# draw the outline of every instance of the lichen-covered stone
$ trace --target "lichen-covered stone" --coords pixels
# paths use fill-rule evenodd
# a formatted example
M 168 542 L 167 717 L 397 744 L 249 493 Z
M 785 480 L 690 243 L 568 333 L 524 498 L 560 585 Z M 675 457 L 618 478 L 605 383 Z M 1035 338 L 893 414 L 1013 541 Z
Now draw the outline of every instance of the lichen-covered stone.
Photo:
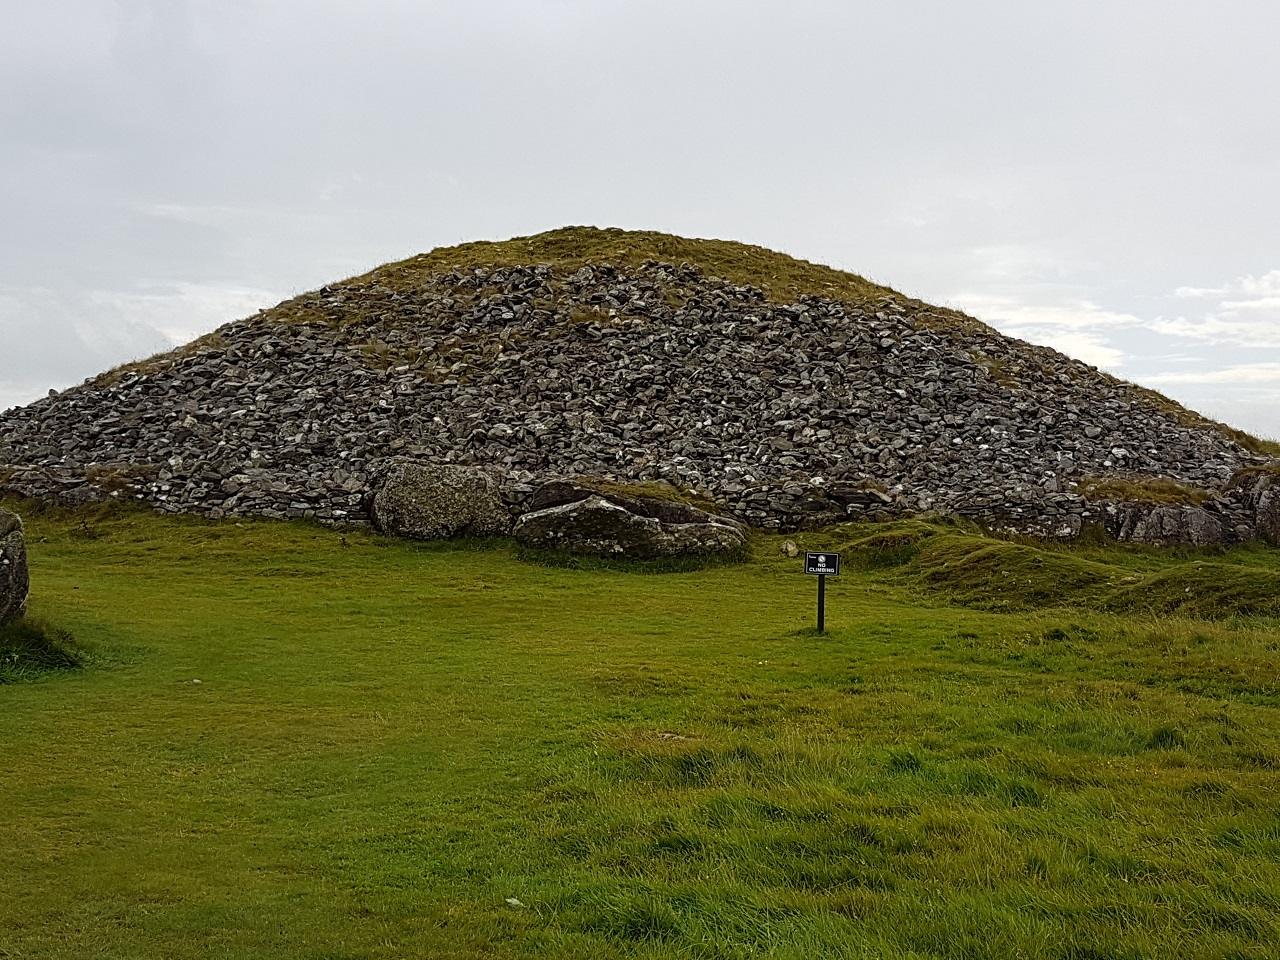
M 692 508 L 660 502 L 649 512 L 665 514 L 670 520 L 645 515 L 617 501 L 624 499 L 590 492 L 585 498 L 570 500 L 522 514 L 513 531 L 517 540 L 527 546 L 576 554 L 644 560 L 682 556 L 709 556 L 729 553 L 741 548 L 746 540 L 741 526 L 730 520 L 715 517 Z
M 20 517 L 0 507 L 0 623 L 5 623 L 24 617 L 29 591 L 29 577 L 23 527 Z
M 1280 482 L 1273 481 L 1267 488 L 1259 493 L 1255 504 L 1256 518 L 1255 529 L 1258 535 L 1273 545 L 1280 546 Z
M 426 463 L 401 459 L 384 466 L 371 499 L 370 513 L 376 528 L 390 535 L 419 540 L 434 540 L 505 535 L 510 532 L 512 523 L 509 511 L 503 501 L 499 482 L 492 472 L 480 468 Z
M 1106 525 L 1108 530 L 1117 540 L 1163 546 L 1182 544 L 1200 546 L 1220 545 L 1227 542 L 1227 533 L 1220 518 L 1204 507 L 1187 505 L 1124 504 L 1108 506 Z
M 671 495 L 656 495 L 642 487 L 630 487 L 624 484 L 606 484 L 594 479 L 557 478 L 540 485 L 523 505 L 523 512 L 535 512 L 551 507 L 579 502 L 594 496 L 619 506 L 638 516 L 650 518 L 666 524 L 723 523 L 741 530 L 742 526 L 738 521 L 710 513 L 676 497 L 674 488 L 666 487 Z

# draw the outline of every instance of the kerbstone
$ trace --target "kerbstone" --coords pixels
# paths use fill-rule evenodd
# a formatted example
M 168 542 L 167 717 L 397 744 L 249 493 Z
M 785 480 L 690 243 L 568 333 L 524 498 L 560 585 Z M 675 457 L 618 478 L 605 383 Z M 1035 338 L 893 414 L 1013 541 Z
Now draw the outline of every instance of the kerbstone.
M 1227 542 L 1228 533 L 1220 519 L 1205 508 L 1196 506 L 1144 505 L 1123 505 L 1108 508 L 1107 528 L 1117 540 L 1164 546 L 1182 544 L 1201 546 L 1221 545 Z
M 511 516 L 503 501 L 500 483 L 491 471 L 479 468 L 399 460 L 386 465 L 376 486 L 370 510 L 375 526 L 386 534 L 417 540 L 439 540 L 466 537 L 490 537 L 509 533 L 512 525 Z
M 692 522 L 669 522 L 637 513 L 600 495 L 593 494 L 585 498 L 526 513 L 519 518 L 514 529 L 515 539 L 527 546 L 576 554 L 644 560 L 684 556 L 711 556 L 728 553 L 741 548 L 746 543 L 742 528 L 733 522 L 708 516 L 704 520 Z
M 25 615 L 29 591 L 29 575 L 23 525 L 18 516 L 0 507 L 0 624 L 19 619 Z
M 1280 546 L 1280 468 L 1258 470 L 1247 470 L 1238 475 L 1232 485 L 1232 491 L 1251 514 L 1250 519 L 1257 536 L 1274 545 Z

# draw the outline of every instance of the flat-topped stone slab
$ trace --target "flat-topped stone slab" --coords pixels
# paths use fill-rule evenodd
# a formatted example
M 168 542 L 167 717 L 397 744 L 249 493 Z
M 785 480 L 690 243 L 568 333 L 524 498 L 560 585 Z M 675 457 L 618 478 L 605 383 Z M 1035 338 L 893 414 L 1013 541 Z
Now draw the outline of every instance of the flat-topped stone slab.
M 713 515 L 685 503 L 653 497 L 599 490 L 569 481 L 554 481 L 543 486 L 530 500 L 531 510 L 520 517 L 513 532 L 517 540 L 527 546 L 585 555 L 645 560 L 682 556 L 714 556 L 733 552 L 745 544 L 744 526 L 734 520 Z

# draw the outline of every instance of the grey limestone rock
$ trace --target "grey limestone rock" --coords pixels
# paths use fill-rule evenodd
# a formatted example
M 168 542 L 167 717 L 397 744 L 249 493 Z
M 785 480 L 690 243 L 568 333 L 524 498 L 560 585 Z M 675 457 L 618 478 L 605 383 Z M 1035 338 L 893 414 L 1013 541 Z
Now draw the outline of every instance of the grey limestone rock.
M 1228 541 L 1222 522 L 1207 509 L 1197 506 L 1122 504 L 1109 506 L 1105 512 L 1105 524 L 1109 532 L 1118 540 L 1164 546 L 1179 544 L 1200 546 L 1219 545 Z
M 6 623 L 24 617 L 29 591 L 29 576 L 23 526 L 18 516 L 0 507 L 0 623 Z
M 436 464 L 397 459 L 383 467 L 371 498 L 370 513 L 376 528 L 387 534 L 418 540 L 432 540 L 505 535 L 511 531 L 511 516 L 503 500 L 499 481 L 492 471 L 476 467 Z
M 1280 470 L 1274 469 L 1243 470 L 1232 482 L 1231 489 L 1250 513 L 1257 536 L 1280 547 Z
M 691 555 L 714 555 L 732 552 L 746 544 L 743 526 L 732 519 L 712 515 L 685 504 L 649 497 L 603 492 L 572 482 L 559 481 L 546 484 L 531 498 L 531 509 L 516 521 L 514 537 L 526 546 L 579 554 L 642 560 Z
M 675 495 L 675 488 L 660 484 L 655 485 L 661 493 L 641 488 L 629 487 L 624 484 L 611 484 L 589 479 L 558 478 L 542 484 L 526 502 L 523 512 L 529 513 L 586 500 L 591 497 L 598 497 L 623 508 L 636 515 L 675 525 L 715 522 L 742 529 L 743 525 L 736 520 L 715 515 L 665 493 L 664 489 Z

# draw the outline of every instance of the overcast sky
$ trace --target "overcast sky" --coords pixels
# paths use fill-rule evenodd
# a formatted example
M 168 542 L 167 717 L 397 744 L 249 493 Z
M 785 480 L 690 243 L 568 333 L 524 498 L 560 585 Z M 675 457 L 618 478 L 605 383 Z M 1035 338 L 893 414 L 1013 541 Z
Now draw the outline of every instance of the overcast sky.
M 150 354 L 307 289 L 440 245 L 588 224 L 742 240 L 857 272 L 916 297 L 963 308 L 1007 333 L 1053 346 L 1255 433 L 1280 438 L 1280 59 L 1280 5 L 1273 0 L 1044 0 L 773 2 L 698 0 L 361 0 L 0 0 L 0 408 L 28 401 L 121 362 Z

